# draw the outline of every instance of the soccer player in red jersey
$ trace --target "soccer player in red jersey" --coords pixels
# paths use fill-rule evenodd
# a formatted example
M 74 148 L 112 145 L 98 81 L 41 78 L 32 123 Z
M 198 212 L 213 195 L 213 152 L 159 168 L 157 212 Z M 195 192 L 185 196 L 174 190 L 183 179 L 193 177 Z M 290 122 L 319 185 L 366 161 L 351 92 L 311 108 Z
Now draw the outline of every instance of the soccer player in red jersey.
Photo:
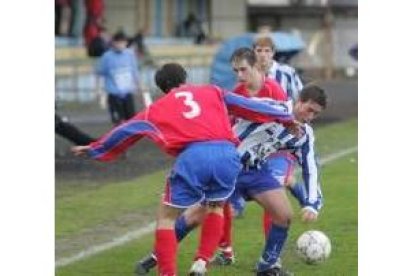
M 232 193 L 237 176 L 241 169 L 239 156 L 235 147 L 239 141 L 232 131 L 228 114 L 263 123 L 274 121 L 292 125 L 293 119 L 289 109 L 283 104 L 271 106 L 224 91 L 214 85 L 197 85 L 185 84 L 186 72 L 180 65 L 173 63 L 165 65 L 156 72 L 155 79 L 157 85 L 166 95 L 158 100 L 149 107 L 87 146 L 75 146 L 72 150 L 76 156 L 87 154 L 94 159 L 101 161 L 111 161 L 124 152 L 142 137 L 146 136 L 153 140 L 162 150 L 177 157 L 166 183 L 165 191 L 159 208 L 155 238 L 155 253 L 158 259 L 159 276 L 176 276 L 177 241 L 174 226 L 176 219 L 182 210 L 201 202 L 206 202 L 207 206 L 206 222 L 201 229 L 201 244 L 204 246 L 202 250 L 212 256 L 217 246 L 223 229 L 222 204 Z

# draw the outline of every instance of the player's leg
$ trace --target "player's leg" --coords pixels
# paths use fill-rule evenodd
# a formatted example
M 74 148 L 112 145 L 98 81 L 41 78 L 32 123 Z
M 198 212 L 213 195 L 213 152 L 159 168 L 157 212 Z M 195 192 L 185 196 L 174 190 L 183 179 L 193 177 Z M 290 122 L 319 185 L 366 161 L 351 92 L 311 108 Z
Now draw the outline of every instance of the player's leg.
M 266 163 L 266 168 L 271 171 L 272 176 L 276 182 L 281 184 L 285 187 L 289 187 L 294 180 L 294 173 L 295 157 L 291 154 L 287 152 L 281 152 L 269 157 Z M 270 214 L 265 211 L 263 215 L 263 231 L 266 238 L 272 224 L 272 218 L 271 214 Z
M 235 218 L 242 218 L 246 206 L 246 202 L 243 197 L 239 196 L 240 197 L 231 197 L 230 202 L 230 204 L 232 208 L 232 213 Z
M 223 202 L 210 202 L 207 209 L 207 213 L 201 226 L 200 236 L 198 249 L 194 259 L 194 263 L 190 269 L 189 276 L 201 276 L 206 274 L 207 270 L 207 266 L 214 253 L 218 246 L 223 230 L 223 223 L 224 225 L 223 216 Z
M 269 157 L 265 165 L 266 169 L 270 171 L 273 178 L 276 184 L 286 187 L 294 180 L 294 168 L 295 160 L 294 156 L 289 153 L 282 152 L 275 155 Z M 272 213 L 266 212 L 265 208 L 263 218 L 263 228 L 266 239 L 273 225 Z M 282 265 L 280 254 L 274 266 L 279 269 L 281 269 Z M 285 205 L 290 207 L 290 205 Z
M 293 216 L 291 207 L 284 188 L 280 188 L 263 192 L 255 195 L 254 198 L 266 211 L 271 217 L 272 223 L 267 236 L 265 246 L 257 266 L 258 275 L 267 275 L 266 273 L 275 269 L 279 270 L 281 269 L 275 266 L 277 261 L 280 256 L 285 243 L 287 239 L 289 227 Z
M 190 271 L 190 275 L 204 275 L 206 272 L 206 266 L 217 248 L 221 238 L 224 224 L 223 215 L 223 206 L 225 201 L 230 197 L 234 190 L 236 180 L 241 168 L 239 155 L 233 145 L 225 144 L 223 146 L 219 146 L 211 152 L 209 161 L 211 173 L 209 180 L 206 184 L 205 194 L 206 202 L 208 202 L 208 211 L 202 225 L 200 240 L 198 249 L 195 257 L 195 261 Z
M 195 228 L 201 223 L 207 211 L 206 205 L 197 204 L 187 209 L 176 219 L 175 224 L 175 234 L 178 243 L 182 240 Z M 152 269 L 157 265 L 157 258 L 154 250 L 143 258 L 137 262 L 136 266 L 135 271 L 137 275 L 146 275 Z
M 233 211 L 231 205 L 230 200 L 225 203 L 223 210 L 223 233 L 221 238 L 219 242 L 219 246 L 216 254 L 212 260 L 211 259 L 211 264 L 216 265 L 230 265 L 235 262 L 235 258 L 232 245 L 232 231 Z
M 201 188 L 206 176 L 202 174 L 206 171 L 202 166 L 207 162 L 201 162 L 204 156 L 199 154 L 198 147 L 191 146 L 178 156 L 175 162 L 167 181 L 163 199 L 163 204 L 160 210 L 157 225 L 155 248 L 155 254 L 157 257 L 159 273 L 166 276 L 177 275 L 176 261 L 177 249 L 177 240 L 175 230 L 175 221 L 179 214 L 175 209 L 182 211 L 203 201 L 205 196 Z
M 175 219 L 179 216 L 180 210 L 176 208 L 166 205 L 162 202 L 160 205 L 157 217 L 157 223 L 155 235 L 155 253 L 157 257 L 159 272 L 160 275 L 173 276 L 177 275 L 176 261 L 177 251 L 178 247 L 177 242 L 175 235 L 174 227 Z

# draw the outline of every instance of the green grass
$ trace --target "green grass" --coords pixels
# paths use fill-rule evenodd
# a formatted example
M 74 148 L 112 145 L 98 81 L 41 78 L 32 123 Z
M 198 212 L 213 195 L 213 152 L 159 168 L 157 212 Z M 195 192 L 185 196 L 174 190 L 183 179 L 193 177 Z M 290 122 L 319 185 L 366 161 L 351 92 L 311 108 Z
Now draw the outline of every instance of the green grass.
M 298 216 L 294 222 L 290 233 L 290 237 L 284 259 L 284 265 L 294 271 L 298 275 L 357 275 L 357 154 L 352 154 L 325 166 L 322 175 L 323 190 L 325 197 L 325 205 L 320 219 L 316 224 L 306 225 L 301 223 Z M 123 214 L 133 212 L 150 213 L 156 208 L 163 187 L 165 172 L 158 172 L 132 181 L 110 184 L 102 186 L 88 183 L 88 185 L 59 185 L 59 189 L 56 194 L 56 238 L 69 238 L 86 228 L 111 221 Z M 65 267 L 57 269 L 57 275 L 131 275 L 133 265 L 137 258 L 144 256 L 152 247 L 153 235 L 148 235 L 140 239 L 83 260 Z M 212 269 L 210 275 L 254 275 L 251 271 L 261 251 L 263 244 L 263 238 L 261 232 L 261 209 L 253 203 L 247 207 L 245 219 L 236 220 L 235 227 L 235 247 L 237 251 L 238 262 L 232 267 L 220 269 Z M 293 249 L 293 241 L 306 229 L 319 229 L 327 233 L 331 237 L 333 248 L 331 258 L 324 264 L 317 266 L 304 265 L 296 256 Z M 341 149 L 347 148 L 357 145 L 357 119 L 317 129 L 316 134 L 318 151 L 322 157 Z M 197 242 L 198 234 L 194 233 L 180 245 L 179 267 L 182 274 L 189 268 Z
M 291 229 L 290 236 L 284 256 L 284 265 L 294 271 L 298 275 L 357 275 L 357 171 L 356 154 L 352 154 L 327 165 L 324 169 L 323 182 L 324 183 L 325 205 L 319 221 L 313 224 L 304 224 L 300 221 L 298 207 L 294 205 L 297 215 Z M 143 238 L 105 252 L 57 270 L 57 275 L 62 276 L 89 275 L 130 275 L 134 263 L 138 257 L 143 256 L 152 248 L 153 236 L 149 234 Z M 235 221 L 234 245 L 237 252 L 238 261 L 233 267 L 217 268 L 212 268 L 209 275 L 254 275 L 251 271 L 261 251 L 263 244 L 263 238 L 261 230 L 261 210 L 256 204 L 252 203 L 247 206 L 245 217 Z M 300 261 L 293 250 L 295 240 L 302 232 L 311 229 L 318 229 L 324 231 L 331 239 L 333 248 L 330 258 L 324 263 L 320 265 L 307 265 Z M 180 245 L 179 268 L 183 274 L 189 267 L 197 244 L 198 233 L 194 232 Z
M 56 225 L 55 229 L 57 238 L 66 237 L 78 233 L 83 229 L 107 222 L 125 213 L 140 212 L 144 215 L 149 212 L 153 213 L 153 208 L 159 203 L 159 196 L 162 192 L 163 180 L 166 172 L 162 171 L 131 181 L 123 182 L 106 185 L 96 185 L 90 184 L 74 188 L 71 184 L 66 187 L 58 187 L 62 190 L 56 200 Z

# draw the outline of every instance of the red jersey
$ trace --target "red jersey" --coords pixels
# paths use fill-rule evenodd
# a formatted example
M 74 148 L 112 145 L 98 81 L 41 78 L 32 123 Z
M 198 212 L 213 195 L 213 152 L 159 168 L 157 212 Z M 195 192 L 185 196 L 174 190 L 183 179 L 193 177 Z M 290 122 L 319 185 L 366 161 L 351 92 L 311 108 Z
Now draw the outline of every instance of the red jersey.
M 254 97 L 263 98 L 271 98 L 275 100 L 282 101 L 287 101 L 288 99 L 286 94 L 281 86 L 274 80 L 266 77 L 264 79 L 262 87 Z M 247 97 L 252 97 L 249 93 L 248 91 L 245 83 L 238 83 L 235 88 L 234 92 L 240 95 Z
M 251 96 L 246 86 L 246 83 L 238 83 L 234 89 L 234 93 L 250 98 L 250 97 L 265 98 L 270 98 L 279 101 L 287 101 L 288 99 L 283 89 L 277 82 L 272 79 L 265 77 L 263 77 L 263 82 L 262 86 L 258 92 L 253 96 Z M 235 123 L 237 118 L 233 116 L 232 118 L 231 116 L 231 123 L 233 124 Z
M 94 158 L 103 161 L 108 161 L 113 159 L 145 135 L 149 137 L 167 153 L 175 156 L 190 143 L 202 141 L 225 140 L 237 145 L 238 141 L 230 126 L 228 115 L 228 110 L 238 116 L 259 122 L 275 120 L 292 121 L 293 117 L 284 106 L 276 107 L 241 97 L 229 92 L 225 92 L 213 85 L 194 85 L 186 84 L 172 90 L 166 95 L 158 100 L 146 109 L 113 130 L 95 142 L 91 143 L 90 155 Z

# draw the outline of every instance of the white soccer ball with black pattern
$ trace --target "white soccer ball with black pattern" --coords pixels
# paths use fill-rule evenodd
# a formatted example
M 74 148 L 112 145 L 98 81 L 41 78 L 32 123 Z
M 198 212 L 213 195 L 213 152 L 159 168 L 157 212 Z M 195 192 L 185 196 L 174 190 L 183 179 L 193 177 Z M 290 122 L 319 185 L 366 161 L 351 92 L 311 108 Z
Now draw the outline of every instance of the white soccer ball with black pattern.
M 329 239 L 323 232 L 315 230 L 310 230 L 305 232 L 297 239 L 296 246 L 296 250 L 300 258 L 304 260 L 307 264 L 318 264 L 324 262 L 329 256 L 331 252 L 331 243 Z

